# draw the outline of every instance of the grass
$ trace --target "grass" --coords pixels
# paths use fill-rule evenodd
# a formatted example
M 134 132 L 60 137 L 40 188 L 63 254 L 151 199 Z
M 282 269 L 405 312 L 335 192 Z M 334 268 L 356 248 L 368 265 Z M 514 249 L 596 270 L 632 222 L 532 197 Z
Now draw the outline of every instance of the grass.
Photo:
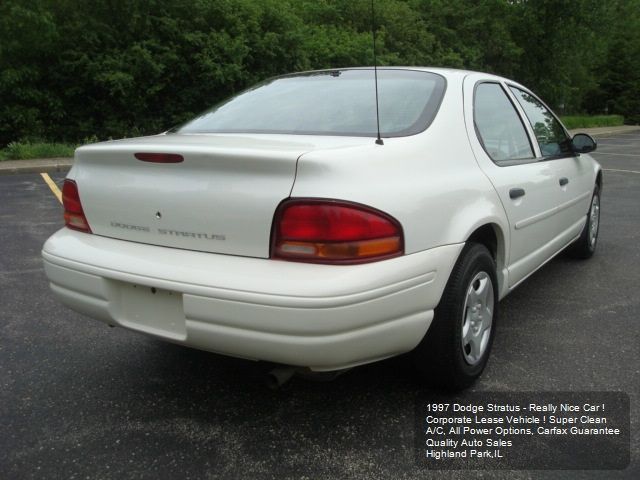
M 584 115 L 573 115 L 569 116 L 562 116 L 561 119 L 565 126 L 569 129 L 584 128 L 613 126 L 620 126 L 624 124 L 624 117 L 620 115 L 598 115 L 594 116 Z
M 0 149 L 0 161 L 7 160 L 17 160 L 43 158 L 68 157 L 73 157 L 74 151 L 77 145 L 73 144 L 57 143 L 20 141 L 22 142 L 11 142 L 5 149 Z

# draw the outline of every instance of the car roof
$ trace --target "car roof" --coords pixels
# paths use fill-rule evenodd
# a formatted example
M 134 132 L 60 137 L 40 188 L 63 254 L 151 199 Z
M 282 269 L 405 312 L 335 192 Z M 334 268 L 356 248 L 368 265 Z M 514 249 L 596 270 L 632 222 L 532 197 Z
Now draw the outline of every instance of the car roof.
M 518 83 L 501 76 L 489 73 L 470 70 L 441 67 L 417 66 L 377 66 L 377 70 L 412 70 L 429 72 L 439 74 L 446 78 L 463 78 L 471 74 L 478 74 L 486 76 L 488 78 L 504 81 L 509 81 L 513 83 Z M 361 66 L 359 67 L 332 68 L 304 71 L 291 73 L 287 75 L 307 74 L 312 73 L 351 70 L 369 70 L 374 68 L 374 66 Z

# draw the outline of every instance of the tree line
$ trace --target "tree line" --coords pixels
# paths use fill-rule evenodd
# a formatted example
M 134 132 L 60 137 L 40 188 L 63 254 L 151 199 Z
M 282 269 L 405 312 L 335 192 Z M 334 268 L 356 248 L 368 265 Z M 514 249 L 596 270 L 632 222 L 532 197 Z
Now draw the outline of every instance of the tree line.
M 161 132 L 256 82 L 278 74 L 311 69 L 369 65 L 373 64 L 371 2 L 367 0 L 3 0 L 0 4 L 0 147 L 20 138 L 78 142 L 87 137 L 112 138 Z M 624 115 L 628 122 L 640 122 L 640 0 L 375 0 L 378 65 L 423 65 L 471 69 L 505 75 L 528 86 L 560 113 L 612 113 Z

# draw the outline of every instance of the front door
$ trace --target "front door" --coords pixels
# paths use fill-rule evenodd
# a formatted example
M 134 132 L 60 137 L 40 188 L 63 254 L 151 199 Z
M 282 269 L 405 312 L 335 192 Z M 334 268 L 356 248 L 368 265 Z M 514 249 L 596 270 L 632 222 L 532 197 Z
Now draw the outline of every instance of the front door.
M 559 195 L 555 216 L 559 236 L 575 236 L 580 232 L 588 211 L 594 187 L 594 175 L 592 159 L 587 155 L 577 154 L 573 151 L 570 138 L 560 123 L 549 109 L 536 97 L 531 93 L 515 85 L 508 85 L 509 89 L 522 108 L 536 138 L 541 156 L 540 161 L 554 162 L 554 168 L 557 172 Z

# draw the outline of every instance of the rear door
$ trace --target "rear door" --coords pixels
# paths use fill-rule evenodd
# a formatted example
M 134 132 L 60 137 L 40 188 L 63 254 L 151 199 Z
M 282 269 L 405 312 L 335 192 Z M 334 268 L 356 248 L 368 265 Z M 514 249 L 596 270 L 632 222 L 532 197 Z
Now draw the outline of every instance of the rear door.
M 533 140 L 531 128 L 522 115 L 522 111 L 503 83 L 480 74 L 471 74 L 465 78 L 464 86 L 465 106 L 465 120 L 471 145 L 479 165 L 492 183 L 498 194 L 509 219 L 510 246 L 508 264 L 509 287 L 513 287 L 543 263 L 562 246 L 557 246 L 558 226 L 553 214 L 559 200 L 558 163 L 540 161 L 539 147 Z

